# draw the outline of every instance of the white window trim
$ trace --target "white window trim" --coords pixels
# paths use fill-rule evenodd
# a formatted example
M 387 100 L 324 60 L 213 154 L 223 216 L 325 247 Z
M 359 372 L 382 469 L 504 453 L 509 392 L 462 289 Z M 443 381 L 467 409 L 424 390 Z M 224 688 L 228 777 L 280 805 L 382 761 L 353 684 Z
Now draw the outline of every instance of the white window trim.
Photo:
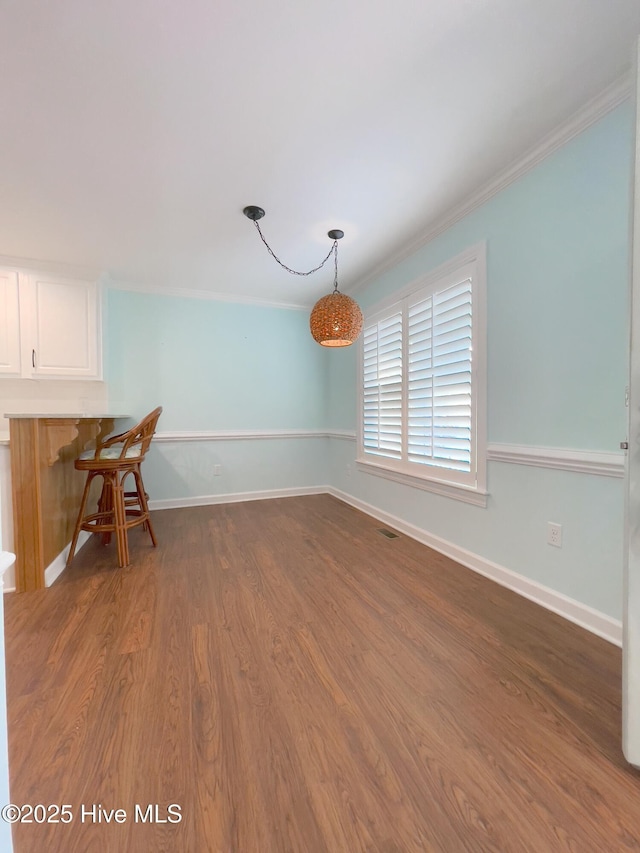
M 358 342 L 358 366 L 357 467 L 362 471 L 407 485 L 480 506 L 487 506 L 486 474 L 487 470 L 487 371 L 486 270 L 486 245 L 484 241 L 470 247 L 453 258 L 365 310 L 365 323 L 375 320 L 418 291 L 434 286 L 470 264 L 473 268 L 472 309 L 472 329 L 474 350 L 472 379 L 475 395 L 475 421 L 476 485 L 472 486 L 436 476 L 441 469 L 425 467 L 424 473 L 416 473 L 414 464 L 410 469 L 400 461 L 365 453 L 363 447 L 363 337 Z

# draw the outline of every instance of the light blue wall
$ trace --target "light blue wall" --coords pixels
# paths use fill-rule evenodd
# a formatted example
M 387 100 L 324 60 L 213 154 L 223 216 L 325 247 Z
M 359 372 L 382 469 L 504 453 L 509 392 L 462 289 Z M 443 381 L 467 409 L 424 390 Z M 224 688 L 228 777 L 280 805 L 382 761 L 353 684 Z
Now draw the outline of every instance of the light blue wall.
M 370 285 L 358 298 L 363 307 L 372 305 L 477 242 L 487 241 L 488 341 L 488 442 L 615 452 L 626 433 L 624 389 L 627 382 L 628 342 L 627 328 L 630 188 L 633 132 L 632 106 L 625 103 L 493 198 Z M 484 510 L 355 471 L 355 443 L 331 440 L 332 484 L 350 494 L 422 529 L 617 618 L 621 616 L 622 576 L 623 480 L 492 462 L 488 469 L 489 506 Z M 354 360 L 349 371 L 330 367 L 331 422 L 334 427 L 355 428 L 356 373 Z M 563 523 L 564 542 L 561 550 L 546 545 L 546 521 Z
M 302 311 L 111 290 L 107 294 L 107 378 L 111 405 L 138 418 L 160 404 L 164 408 L 158 431 L 319 430 L 325 425 L 327 413 L 327 354 L 310 338 L 307 313 Z M 153 500 L 312 486 L 325 481 L 326 439 L 303 439 L 155 444 L 145 464 L 145 482 Z M 221 477 L 213 477 L 213 464 L 221 464 Z
M 323 423 L 326 411 L 326 377 L 324 351 L 310 338 L 307 312 L 224 302 L 109 290 L 107 310 L 108 363 L 106 367 L 111 401 L 122 403 L 135 416 L 144 414 L 160 403 L 164 408 L 159 430 L 313 429 Z
M 356 297 L 363 307 L 372 305 L 479 241 L 487 240 L 488 342 L 488 440 L 495 442 L 604 450 L 616 449 L 625 431 L 624 391 L 628 358 L 627 330 L 630 185 L 633 130 L 632 105 L 625 103 L 493 198 L 384 275 Z M 355 428 L 356 411 L 353 402 L 354 375 L 332 373 L 331 399 L 342 406 L 331 418 L 345 427 Z
M 358 346 L 354 345 L 342 349 L 330 350 L 327 367 L 328 375 L 328 425 L 334 429 L 354 430 L 356 426 L 356 397 L 355 378 L 357 370 Z
M 311 437 L 307 438 L 268 438 L 249 440 L 155 442 L 145 462 L 144 481 L 153 501 L 179 501 L 195 497 L 246 496 L 249 500 L 253 494 L 294 489 L 302 490 L 315 486 L 328 485 L 327 466 L 327 437 Z M 214 476 L 214 465 L 220 465 L 220 476 Z
M 490 494 L 486 509 L 466 504 L 361 472 L 355 466 L 355 442 L 332 438 L 330 445 L 330 482 L 335 488 L 416 528 L 562 594 L 616 619 L 621 618 L 622 586 L 622 527 L 623 507 L 622 480 L 597 476 L 494 462 L 489 463 L 488 486 Z M 558 550 L 546 544 L 548 520 L 563 524 L 563 548 Z
M 625 434 L 624 388 L 627 380 L 628 223 L 633 122 L 631 106 L 625 103 L 436 239 L 377 279 L 357 299 L 368 307 L 482 239 L 487 242 L 488 306 L 488 436 L 491 443 L 613 451 Z M 492 462 L 488 466 L 489 502 L 485 510 L 357 471 L 354 440 L 307 438 L 155 444 L 146 463 L 145 479 L 153 499 L 166 500 L 329 485 L 421 529 L 618 619 L 621 615 L 623 480 Z M 355 429 L 357 348 L 326 352 L 311 340 L 306 312 L 111 291 L 107 308 L 108 380 L 112 402 L 139 417 L 160 402 L 165 408 L 159 430 Z M 563 524 L 563 548 L 555 550 L 546 544 L 547 521 Z M 213 465 L 222 465 L 222 476 L 213 478 Z

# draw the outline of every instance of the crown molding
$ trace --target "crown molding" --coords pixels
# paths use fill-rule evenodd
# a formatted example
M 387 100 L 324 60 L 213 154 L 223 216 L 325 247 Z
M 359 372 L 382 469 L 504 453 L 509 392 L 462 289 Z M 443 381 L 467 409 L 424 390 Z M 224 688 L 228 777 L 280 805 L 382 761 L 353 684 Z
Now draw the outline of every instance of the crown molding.
M 103 272 L 94 267 L 47 261 L 43 260 L 0 255 L 0 266 L 18 271 L 46 273 L 52 275 L 57 275 L 69 278 L 94 281 L 103 280 Z
M 169 288 L 158 286 L 141 284 L 113 279 L 109 276 L 105 276 L 105 282 L 107 289 L 163 296 L 214 301 L 300 311 L 309 312 L 309 306 L 301 303 L 289 303 L 255 297 L 193 289 Z
M 382 275 L 410 256 L 534 168 L 550 155 L 594 124 L 630 97 L 632 90 L 631 74 L 627 74 L 617 80 L 573 114 L 526 153 L 496 175 L 468 198 L 431 222 L 426 230 L 344 290 L 350 294 L 360 292 Z

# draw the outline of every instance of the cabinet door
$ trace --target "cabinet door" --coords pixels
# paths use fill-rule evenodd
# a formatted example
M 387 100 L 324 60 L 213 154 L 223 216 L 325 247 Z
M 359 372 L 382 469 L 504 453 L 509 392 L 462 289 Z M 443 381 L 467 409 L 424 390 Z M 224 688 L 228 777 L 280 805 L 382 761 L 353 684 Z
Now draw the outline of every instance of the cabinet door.
M 21 368 L 20 349 L 20 322 L 18 276 L 16 272 L 0 270 L 0 376 L 19 376 Z
M 33 341 L 32 374 L 42 376 L 60 376 L 96 379 L 101 378 L 100 339 L 100 319 L 97 283 L 91 282 L 31 275 L 32 311 L 31 317 Z

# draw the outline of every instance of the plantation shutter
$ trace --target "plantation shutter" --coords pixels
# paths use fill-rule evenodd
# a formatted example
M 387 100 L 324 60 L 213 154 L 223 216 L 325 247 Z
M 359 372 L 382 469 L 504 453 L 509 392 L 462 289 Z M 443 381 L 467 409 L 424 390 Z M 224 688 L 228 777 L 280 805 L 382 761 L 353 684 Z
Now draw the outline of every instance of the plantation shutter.
M 472 279 L 467 279 L 408 305 L 407 453 L 410 462 L 434 465 L 464 472 L 471 471 L 472 395 L 471 391 L 472 321 Z
M 399 311 L 365 328 L 363 338 L 363 383 L 364 387 L 363 436 L 364 448 L 368 452 L 387 457 L 400 459 L 402 451 L 402 313 Z

